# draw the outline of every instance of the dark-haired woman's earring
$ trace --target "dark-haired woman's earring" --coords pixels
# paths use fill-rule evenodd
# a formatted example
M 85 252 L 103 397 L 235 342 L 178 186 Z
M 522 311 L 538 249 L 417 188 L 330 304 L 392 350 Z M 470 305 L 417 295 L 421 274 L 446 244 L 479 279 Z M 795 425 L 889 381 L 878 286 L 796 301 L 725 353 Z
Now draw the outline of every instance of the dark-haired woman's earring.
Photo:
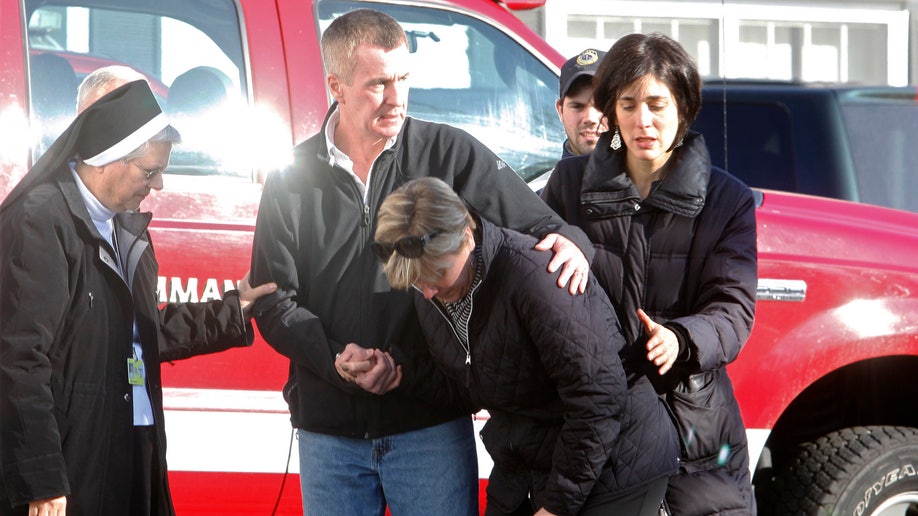
M 684 142 L 684 139 L 680 139 L 680 140 L 676 145 L 675 147 L 677 148 L 682 146 Z
M 622 142 L 618 127 L 616 127 L 613 136 L 611 140 L 610 147 L 613 150 L 619 150 L 622 146 Z

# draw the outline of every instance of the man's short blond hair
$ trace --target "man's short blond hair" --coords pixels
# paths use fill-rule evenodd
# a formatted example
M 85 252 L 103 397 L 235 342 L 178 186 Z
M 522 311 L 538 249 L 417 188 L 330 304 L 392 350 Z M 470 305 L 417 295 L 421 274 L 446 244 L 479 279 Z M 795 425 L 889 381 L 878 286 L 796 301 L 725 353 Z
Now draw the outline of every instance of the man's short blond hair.
M 346 13 L 335 19 L 324 32 L 321 39 L 321 48 L 326 74 L 335 75 L 345 83 L 349 85 L 356 66 L 355 51 L 361 44 L 368 44 L 388 51 L 407 44 L 407 38 L 403 29 L 395 19 L 386 13 L 370 9 L 358 9 Z

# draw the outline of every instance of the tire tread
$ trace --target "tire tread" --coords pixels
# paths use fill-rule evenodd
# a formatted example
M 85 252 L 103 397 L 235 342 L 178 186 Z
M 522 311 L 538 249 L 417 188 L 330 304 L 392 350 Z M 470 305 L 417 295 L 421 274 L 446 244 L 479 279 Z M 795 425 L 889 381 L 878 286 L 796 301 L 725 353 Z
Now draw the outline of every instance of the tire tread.
M 779 473 L 773 481 L 780 509 L 776 514 L 835 515 L 839 496 L 851 479 L 871 461 L 881 456 L 885 450 L 902 445 L 918 445 L 918 429 L 906 427 L 884 426 L 857 426 L 832 432 L 813 441 L 800 444 L 796 457 L 783 472 Z

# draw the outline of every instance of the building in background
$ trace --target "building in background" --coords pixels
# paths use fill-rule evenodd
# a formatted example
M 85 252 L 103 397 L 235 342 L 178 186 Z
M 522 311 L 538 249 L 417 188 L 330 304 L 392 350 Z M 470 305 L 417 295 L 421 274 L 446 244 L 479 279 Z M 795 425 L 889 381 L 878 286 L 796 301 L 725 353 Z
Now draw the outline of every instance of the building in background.
M 918 82 L 918 46 L 910 34 L 918 34 L 914 13 L 918 15 L 918 1 L 836 0 L 785 1 L 781 3 L 731 0 L 687 1 L 547 0 L 544 7 L 521 14 L 525 22 L 563 54 L 572 56 L 584 47 L 608 48 L 618 37 L 633 32 L 662 32 L 679 41 L 696 59 L 704 77 L 744 78 L 901 85 Z

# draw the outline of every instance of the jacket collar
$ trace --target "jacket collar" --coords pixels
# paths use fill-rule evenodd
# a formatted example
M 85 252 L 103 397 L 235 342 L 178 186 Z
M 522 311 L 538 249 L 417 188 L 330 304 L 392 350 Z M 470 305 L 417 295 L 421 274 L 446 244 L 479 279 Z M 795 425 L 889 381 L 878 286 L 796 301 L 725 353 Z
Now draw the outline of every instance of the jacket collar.
M 146 233 L 153 214 L 149 212 L 127 212 L 117 213 L 114 218 L 114 230 L 118 241 L 128 244 L 120 251 L 127 256 L 121 256 L 122 266 L 119 268 L 114 250 L 106 239 L 100 234 L 92 220 L 82 195 L 72 175 L 67 168 L 64 173 L 60 170 L 57 176 L 57 183 L 72 217 L 95 239 L 100 260 L 107 265 L 117 274 L 122 277 L 130 289 L 135 269 L 142 255 L 149 245 Z
M 703 137 L 698 133 L 690 131 L 686 134 L 682 145 L 675 150 L 668 164 L 670 168 L 659 186 L 642 202 L 636 187 L 626 173 L 625 164 L 626 149 L 624 147 L 616 151 L 610 148 L 611 136 L 608 132 L 602 134 L 599 141 L 586 166 L 581 187 L 581 197 L 596 197 L 588 194 L 602 192 L 605 200 L 633 203 L 637 202 L 681 215 L 691 217 L 697 216 L 704 207 L 711 165 L 709 156 Z
M 562 154 L 561 159 L 572 157 L 577 155 L 570 150 L 570 140 L 566 139 L 563 144 L 562 149 Z
M 69 166 L 65 165 L 58 175 L 58 187 L 62 193 L 68 208 L 73 218 L 80 221 L 95 238 L 105 241 L 94 225 L 82 195 L 72 175 L 69 171 Z
M 478 226 L 476 233 L 476 243 L 481 246 L 482 268 L 482 276 L 483 282 L 486 280 L 490 266 L 499 250 L 503 245 L 505 238 L 499 227 L 485 219 L 473 213 L 475 219 Z
M 317 158 L 323 163 L 330 164 L 332 161 L 327 141 L 326 133 L 331 117 L 338 109 L 338 104 L 335 100 L 328 110 L 323 121 L 321 128 L 317 136 L 318 141 L 317 154 Z M 384 150 L 381 154 L 381 156 L 390 150 L 394 151 L 400 147 L 405 136 L 407 126 L 408 126 L 412 117 L 406 116 L 405 120 L 396 138 L 394 145 Z
M 129 288 L 133 291 L 133 282 L 138 265 L 150 245 L 149 241 L 146 236 L 146 231 L 153 214 L 149 212 L 120 212 L 115 217 L 115 230 L 118 234 L 119 242 L 123 243 L 120 250 L 120 257 L 124 274 L 123 277 Z
M 337 110 L 338 106 L 337 101 L 334 101 L 329 108 L 325 116 L 319 133 L 316 135 L 318 146 L 317 156 L 320 161 L 324 163 L 331 163 L 330 151 L 328 147 L 325 135 L 332 115 Z
M 68 169 L 68 173 L 59 173 L 58 178 L 58 187 L 61 191 L 69 210 L 74 218 L 80 221 L 97 239 L 105 241 L 93 223 L 81 193 Z M 147 229 L 152 217 L 152 212 L 126 212 L 116 214 L 115 221 L 135 237 L 142 236 Z

